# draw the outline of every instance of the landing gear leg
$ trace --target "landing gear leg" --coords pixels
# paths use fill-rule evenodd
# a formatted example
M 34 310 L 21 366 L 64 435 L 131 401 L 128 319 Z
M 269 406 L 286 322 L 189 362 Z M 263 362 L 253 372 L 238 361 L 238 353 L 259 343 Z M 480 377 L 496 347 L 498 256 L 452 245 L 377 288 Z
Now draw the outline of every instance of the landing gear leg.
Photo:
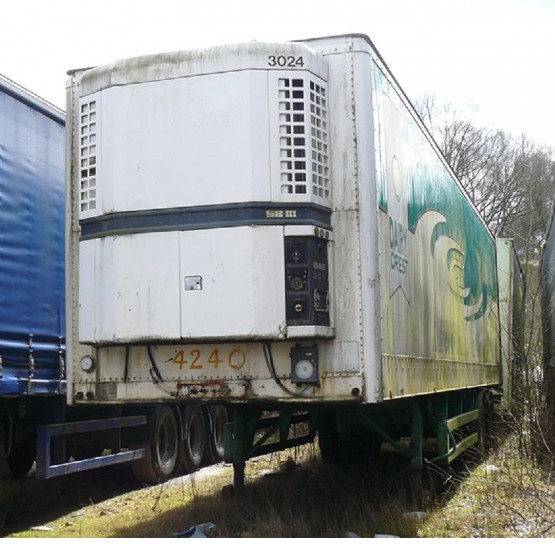
M 238 407 L 234 407 L 233 414 L 234 419 L 233 424 L 233 460 L 234 478 L 233 483 L 235 492 L 240 493 L 244 492 L 245 482 L 245 456 L 244 452 L 246 440 L 246 425 L 244 412 Z
M 422 501 L 423 488 L 422 484 L 423 462 L 423 417 L 421 407 L 418 402 L 414 402 L 412 410 L 411 435 L 411 459 L 409 469 L 409 481 L 411 493 L 414 500 L 420 505 Z
M 234 479 L 233 484 L 235 493 L 239 494 L 243 492 L 245 487 L 245 472 L 246 462 L 250 457 L 252 449 L 258 416 L 258 412 L 248 408 L 235 406 L 233 412 L 232 435 L 226 438 L 226 461 L 233 463 L 234 473 Z

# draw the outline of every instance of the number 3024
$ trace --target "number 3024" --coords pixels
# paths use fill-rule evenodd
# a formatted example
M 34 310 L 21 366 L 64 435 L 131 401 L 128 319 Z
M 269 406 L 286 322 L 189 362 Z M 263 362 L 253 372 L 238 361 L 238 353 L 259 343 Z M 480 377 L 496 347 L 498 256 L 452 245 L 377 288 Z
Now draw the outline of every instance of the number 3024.
M 294 67 L 292 68 L 300 67 L 304 67 L 304 61 L 302 56 L 297 57 L 295 56 L 283 56 L 270 55 L 268 58 L 268 65 L 271 67 Z

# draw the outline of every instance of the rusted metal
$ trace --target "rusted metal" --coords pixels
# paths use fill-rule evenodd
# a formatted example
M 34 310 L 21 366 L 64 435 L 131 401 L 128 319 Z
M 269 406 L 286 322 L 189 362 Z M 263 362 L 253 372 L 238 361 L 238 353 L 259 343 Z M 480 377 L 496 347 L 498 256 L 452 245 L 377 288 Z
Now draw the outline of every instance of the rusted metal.
M 225 398 L 230 397 L 233 391 L 228 382 L 226 381 L 213 380 L 209 381 L 187 382 L 176 381 L 176 398 L 180 399 L 191 398 Z M 246 382 L 242 382 L 233 384 L 243 390 L 243 395 L 244 397 L 247 387 Z

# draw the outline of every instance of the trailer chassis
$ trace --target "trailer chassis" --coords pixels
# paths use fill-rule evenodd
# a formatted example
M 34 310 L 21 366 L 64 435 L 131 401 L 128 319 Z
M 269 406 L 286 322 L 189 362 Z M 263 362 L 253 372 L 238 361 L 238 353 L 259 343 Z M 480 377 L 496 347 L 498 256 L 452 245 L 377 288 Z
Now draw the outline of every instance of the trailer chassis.
M 262 405 L 255 403 L 238 403 L 233 405 L 233 418 L 225 427 L 225 462 L 234 464 L 233 487 L 240 492 L 245 488 L 245 464 L 251 458 L 313 442 L 318 437 L 323 460 L 332 463 L 344 463 L 378 454 L 383 443 L 390 445 L 398 454 L 408 460 L 412 483 L 419 484 L 422 471 L 426 466 L 447 466 L 474 445 L 485 451 L 490 444 L 495 402 L 499 402 L 501 393 L 490 387 L 480 387 L 466 390 L 449 392 L 385 402 L 374 405 L 343 405 L 325 404 L 307 407 L 297 404 Z

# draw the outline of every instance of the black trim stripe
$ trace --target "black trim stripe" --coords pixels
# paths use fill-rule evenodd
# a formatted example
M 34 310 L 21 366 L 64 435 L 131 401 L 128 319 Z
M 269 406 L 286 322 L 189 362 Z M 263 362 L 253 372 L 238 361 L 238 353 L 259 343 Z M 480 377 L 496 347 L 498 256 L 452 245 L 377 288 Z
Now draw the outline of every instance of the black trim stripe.
M 259 225 L 315 225 L 331 231 L 331 210 L 322 206 L 310 203 L 262 203 L 256 202 L 213 205 L 112 213 L 81 220 L 81 240 L 86 240 L 117 235 L 220 228 Z

